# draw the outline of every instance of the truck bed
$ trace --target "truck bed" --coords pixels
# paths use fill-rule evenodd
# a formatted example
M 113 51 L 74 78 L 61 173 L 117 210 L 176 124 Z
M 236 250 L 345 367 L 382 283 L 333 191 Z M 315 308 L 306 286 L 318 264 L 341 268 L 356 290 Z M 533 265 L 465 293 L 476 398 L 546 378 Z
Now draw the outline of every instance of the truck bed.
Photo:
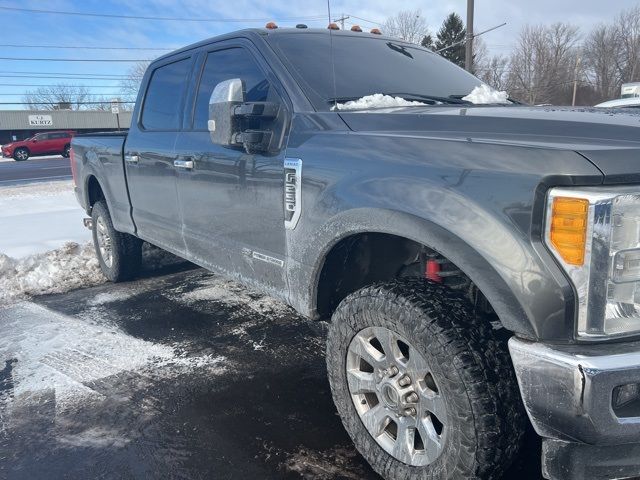
M 72 141 L 72 152 L 71 161 L 74 178 L 76 194 L 81 204 L 88 213 L 90 213 L 90 199 L 98 195 L 109 199 L 108 207 L 111 213 L 115 229 L 129 232 L 133 231 L 134 227 L 130 212 L 130 206 L 123 155 L 123 149 L 128 132 L 99 132 L 95 133 L 76 135 Z M 93 183 L 92 179 L 101 179 L 96 191 L 97 182 Z

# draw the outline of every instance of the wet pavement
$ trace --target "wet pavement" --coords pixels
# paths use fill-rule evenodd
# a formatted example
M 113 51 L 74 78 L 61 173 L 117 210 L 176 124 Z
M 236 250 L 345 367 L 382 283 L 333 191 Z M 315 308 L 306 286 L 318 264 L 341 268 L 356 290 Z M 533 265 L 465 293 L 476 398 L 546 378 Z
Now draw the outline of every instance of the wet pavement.
M 304 320 L 285 305 L 184 263 L 127 284 L 97 286 L 64 294 L 47 296 L 0 311 L 0 478 L 22 479 L 85 478 L 292 479 L 379 479 L 357 453 L 343 429 L 332 402 L 323 359 L 326 323 Z M 533 441 L 526 449 L 528 453 L 505 478 L 540 479 L 537 457 L 539 446 Z

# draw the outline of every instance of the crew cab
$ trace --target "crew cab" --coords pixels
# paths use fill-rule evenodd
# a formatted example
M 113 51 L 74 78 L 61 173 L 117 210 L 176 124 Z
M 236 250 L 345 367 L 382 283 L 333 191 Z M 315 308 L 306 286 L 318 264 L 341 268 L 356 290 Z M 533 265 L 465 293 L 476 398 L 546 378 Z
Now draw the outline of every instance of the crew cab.
M 17 161 L 24 161 L 33 156 L 56 155 L 61 155 L 68 158 L 72 138 L 75 132 L 66 130 L 64 131 L 55 131 L 38 133 L 33 136 L 21 141 L 17 141 L 2 145 L 2 156 L 12 158 Z
M 209 39 L 162 56 L 150 64 L 141 85 L 129 133 L 82 134 L 73 138 L 71 159 L 77 198 L 87 212 L 101 269 L 112 282 L 132 279 L 141 264 L 141 241 L 147 241 L 206 268 L 273 295 L 311 319 L 330 319 L 327 343 L 327 367 L 333 398 L 345 428 L 366 460 L 386 479 L 499 478 L 520 453 L 529 424 L 542 439 L 542 474 L 549 479 L 620 478 L 640 475 L 640 117 L 632 112 L 526 106 L 505 99 L 480 105 L 469 100 L 481 81 L 427 49 L 378 34 L 306 28 L 245 30 Z

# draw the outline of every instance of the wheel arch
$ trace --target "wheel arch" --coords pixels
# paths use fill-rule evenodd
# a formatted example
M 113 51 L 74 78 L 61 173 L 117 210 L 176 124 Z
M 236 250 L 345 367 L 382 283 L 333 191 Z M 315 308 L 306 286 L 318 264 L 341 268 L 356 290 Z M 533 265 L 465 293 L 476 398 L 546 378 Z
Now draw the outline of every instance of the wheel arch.
M 399 242 L 413 242 L 437 253 L 453 263 L 478 289 L 485 297 L 505 328 L 523 337 L 534 339 L 539 337 L 534 323 L 529 319 L 513 291 L 494 267 L 470 245 L 458 236 L 436 223 L 406 213 L 373 209 L 359 209 L 347 213 L 331 226 L 324 227 L 325 232 L 349 225 L 349 229 L 344 229 L 332 236 L 328 235 L 330 239 L 321 246 L 316 244 L 309 250 L 319 252 L 311 269 L 310 277 L 309 308 L 313 317 L 323 317 L 328 313 L 322 297 L 323 282 L 333 281 L 323 277 L 330 266 L 329 260 L 344 243 L 363 235 L 383 235 L 395 238 Z M 320 234 L 320 239 L 328 236 Z

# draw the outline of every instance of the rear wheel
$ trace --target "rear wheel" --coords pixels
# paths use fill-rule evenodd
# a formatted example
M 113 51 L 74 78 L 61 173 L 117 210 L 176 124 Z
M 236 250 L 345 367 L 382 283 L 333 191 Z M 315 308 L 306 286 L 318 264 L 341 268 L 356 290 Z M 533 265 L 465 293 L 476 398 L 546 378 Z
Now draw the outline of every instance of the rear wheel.
M 111 282 L 118 282 L 131 279 L 138 273 L 141 267 L 142 251 L 142 241 L 130 234 L 119 232 L 114 228 L 105 202 L 101 199 L 92 207 L 93 239 L 96 252 L 103 273 Z
M 70 145 L 66 145 L 63 150 L 62 155 L 63 157 L 67 158 L 69 157 Z
M 387 479 L 497 478 L 516 456 L 525 428 L 525 417 L 506 345 L 498 340 L 489 323 L 474 321 L 473 311 L 466 300 L 445 287 L 418 278 L 364 288 L 346 298 L 334 313 L 327 340 L 327 359 L 329 379 L 334 400 L 345 427 L 358 449 L 377 472 Z
M 25 148 L 19 148 L 14 151 L 13 157 L 15 161 L 26 161 L 29 157 L 29 151 Z

